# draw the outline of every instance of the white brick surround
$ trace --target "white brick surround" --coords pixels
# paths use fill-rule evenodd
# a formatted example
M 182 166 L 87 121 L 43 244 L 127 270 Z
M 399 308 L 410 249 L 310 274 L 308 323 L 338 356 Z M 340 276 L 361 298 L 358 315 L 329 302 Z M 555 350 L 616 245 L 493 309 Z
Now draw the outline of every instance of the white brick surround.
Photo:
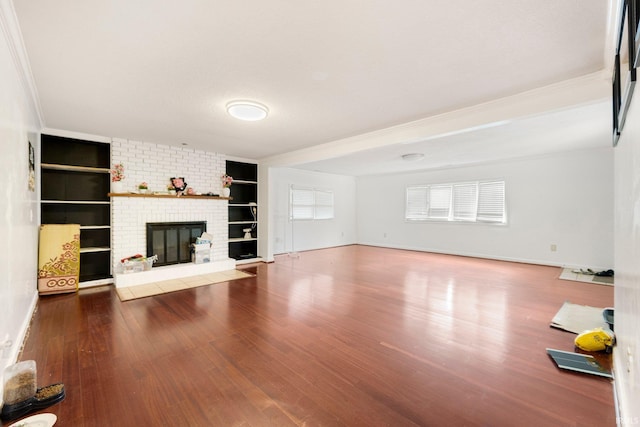
M 206 199 L 168 198 L 114 197 L 110 200 L 112 204 L 112 266 L 114 273 L 119 259 L 139 253 L 146 254 L 146 222 L 207 221 L 207 232 L 214 236 L 212 254 L 213 262 L 228 262 L 228 204 L 226 200 Z M 112 164 L 123 163 L 125 171 L 125 191 L 134 191 L 142 180 L 148 183 L 150 191 L 165 191 L 170 178 L 176 176 L 185 177 L 185 181 L 198 192 L 204 193 L 209 192 L 220 193 L 222 187 L 220 178 L 225 172 L 225 156 L 220 154 L 163 145 L 116 139 L 112 143 Z
M 136 191 L 138 184 L 144 181 L 148 183 L 150 191 L 157 191 L 166 190 L 170 177 L 185 177 L 185 181 L 196 191 L 201 193 L 212 192 L 219 194 L 222 190 L 221 175 L 225 173 L 226 167 L 226 157 L 220 154 L 184 148 L 114 138 L 111 145 L 112 164 L 123 163 L 125 170 L 125 179 L 123 180 L 125 191 Z

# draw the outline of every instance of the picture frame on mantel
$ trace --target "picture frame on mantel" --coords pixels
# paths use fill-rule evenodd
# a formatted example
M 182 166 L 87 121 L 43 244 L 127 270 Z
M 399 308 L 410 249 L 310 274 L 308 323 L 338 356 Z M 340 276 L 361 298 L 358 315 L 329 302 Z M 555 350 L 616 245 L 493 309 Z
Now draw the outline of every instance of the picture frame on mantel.
M 613 146 L 616 146 L 622 132 L 637 78 L 636 71 L 637 58 L 636 39 L 638 39 L 637 26 L 640 10 L 640 0 L 623 0 L 622 9 L 619 15 L 618 30 L 616 42 L 616 50 L 614 59 L 612 80 Z

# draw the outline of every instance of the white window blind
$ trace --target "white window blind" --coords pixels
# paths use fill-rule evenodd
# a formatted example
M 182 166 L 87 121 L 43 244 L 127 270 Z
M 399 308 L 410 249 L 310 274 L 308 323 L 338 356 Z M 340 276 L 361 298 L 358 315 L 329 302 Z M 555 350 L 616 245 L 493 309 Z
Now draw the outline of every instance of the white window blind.
M 314 206 L 315 202 L 313 190 L 305 189 L 291 189 L 290 196 L 290 213 L 291 219 L 314 219 Z
M 497 222 L 502 223 L 506 222 L 505 207 L 505 185 L 504 181 L 496 181 L 492 182 L 487 182 L 479 183 L 479 200 L 477 217 L 478 221 Z
M 478 183 L 467 183 L 463 184 L 457 184 L 453 186 L 453 220 L 474 221 L 476 218 L 478 199 L 477 195 L 478 193 Z
M 329 191 L 311 189 L 295 188 L 291 188 L 290 193 L 290 220 L 299 220 L 330 219 L 334 217 L 334 196 L 333 192 Z
M 429 197 L 430 201 L 428 213 L 429 218 L 440 219 L 444 219 L 449 218 L 451 202 L 451 186 L 430 186 Z
M 412 186 L 406 188 L 405 220 L 431 220 L 506 223 L 505 194 L 505 181 L 500 181 L 470 182 Z
M 333 192 L 327 191 L 315 190 L 315 212 L 314 219 L 330 219 L 334 217 L 334 196 Z
M 409 187 L 406 191 L 406 210 L 405 217 L 409 220 L 420 220 L 428 218 L 429 190 L 426 186 L 424 187 Z

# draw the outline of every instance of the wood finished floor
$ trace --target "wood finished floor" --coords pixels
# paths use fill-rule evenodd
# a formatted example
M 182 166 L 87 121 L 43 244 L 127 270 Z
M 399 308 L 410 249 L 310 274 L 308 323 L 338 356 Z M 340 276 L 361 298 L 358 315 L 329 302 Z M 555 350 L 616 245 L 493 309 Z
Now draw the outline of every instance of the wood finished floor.
M 275 263 L 243 267 L 255 277 L 120 303 L 112 286 L 41 298 L 20 360 L 36 359 L 39 386 L 64 381 L 67 400 L 44 411 L 58 415 L 56 427 L 77 426 L 566 426 L 616 426 L 611 382 L 603 378 L 558 370 L 545 353 L 545 347 L 574 351 L 572 334 L 550 328 L 548 324 L 564 301 L 601 307 L 613 305 L 613 287 L 559 280 L 559 268 L 360 246 L 351 246 L 301 253 L 299 258 L 279 256 Z

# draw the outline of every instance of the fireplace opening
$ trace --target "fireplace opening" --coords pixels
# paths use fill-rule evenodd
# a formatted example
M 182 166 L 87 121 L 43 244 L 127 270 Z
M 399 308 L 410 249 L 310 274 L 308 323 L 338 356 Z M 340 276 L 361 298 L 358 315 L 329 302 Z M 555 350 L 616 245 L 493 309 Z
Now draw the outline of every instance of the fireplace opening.
M 187 263 L 191 262 L 190 247 L 202 233 L 206 231 L 206 221 L 199 221 L 197 222 L 172 222 L 150 223 L 146 223 L 147 256 L 157 255 L 158 259 L 154 266 L 160 266 Z

